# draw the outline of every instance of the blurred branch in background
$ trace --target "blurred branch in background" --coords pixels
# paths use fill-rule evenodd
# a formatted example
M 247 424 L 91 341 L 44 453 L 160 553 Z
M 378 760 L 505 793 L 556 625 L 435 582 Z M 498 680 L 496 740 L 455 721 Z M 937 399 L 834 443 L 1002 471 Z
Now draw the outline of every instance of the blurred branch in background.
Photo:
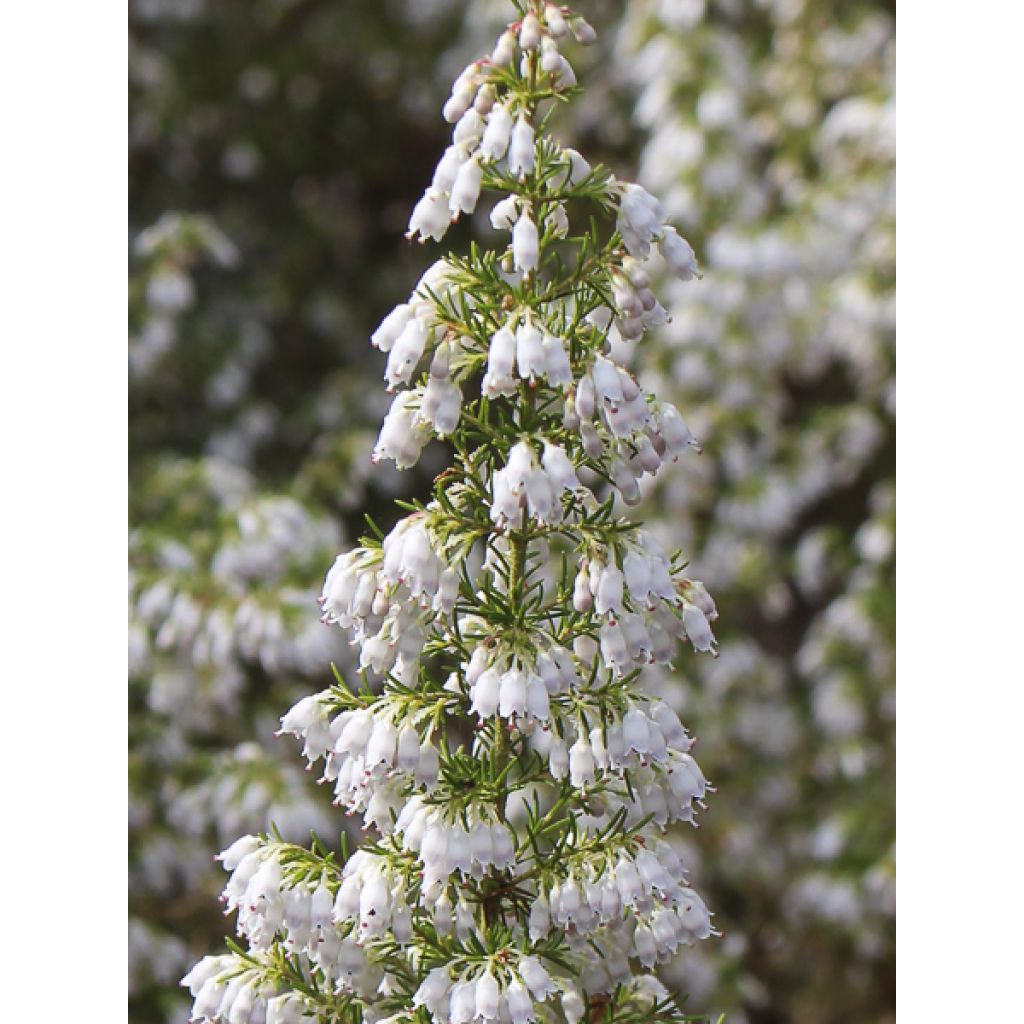
M 667 520 L 726 611 L 721 659 L 694 679 L 665 678 L 663 692 L 702 737 L 702 762 L 721 790 L 690 853 L 726 938 L 678 964 L 690 1010 L 726 1009 L 732 1022 L 823 1024 L 887 1020 L 892 1008 L 893 369 L 892 20 L 890 5 L 870 0 L 637 0 L 587 9 L 605 40 L 585 103 L 563 131 L 613 166 L 637 152 L 642 182 L 666 197 L 672 218 L 688 227 L 706 270 L 705 281 L 671 297 L 680 314 L 636 360 L 652 389 L 705 417 L 692 425 L 710 442 L 703 458 L 671 474 L 671 488 L 647 495 L 647 520 Z M 452 75 L 495 34 L 500 4 L 407 0 L 355 5 L 334 0 L 138 0 L 131 9 L 131 509 L 131 1018 L 141 1024 L 187 1017 L 176 983 L 187 963 L 217 945 L 224 925 L 209 909 L 222 881 L 211 855 L 234 835 L 276 824 L 296 840 L 327 827 L 326 802 L 270 738 L 281 713 L 349 651 L 315 620 L 320 568 L 399 487 L 422 491 L 441 460 L 428 449 L 416 475 L 370 468 L 368 456 L 383 409 L 380 361 L 366 340 L 395 295 L 409 289 L 432 257 L 400 238 L 446 136 L 439 113 Z M 459 232 L 486 232 L 486 210 Z

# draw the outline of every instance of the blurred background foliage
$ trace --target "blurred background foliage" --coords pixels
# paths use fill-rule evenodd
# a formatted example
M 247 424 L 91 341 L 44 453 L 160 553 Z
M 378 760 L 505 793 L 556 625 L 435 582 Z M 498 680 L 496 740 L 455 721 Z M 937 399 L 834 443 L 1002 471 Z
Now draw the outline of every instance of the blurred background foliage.
M 719 788 L 697 833 L 685 837 L 695 874 L 725 937 L 683 957 L 667 973 L 695 1011 L 723 1011 L 737 1024 L 861 1024 L 893 1020 L 894 358 L 894 8 L 880 0 L 590 0 L 579 7 L 602 32 L 599 45 L 576 60 L 587 93 L 560 121 L 565 140 L 658 193 L 704 262 L 703 282 L 663 288 L 673 321 L 631 356 L 646 385 L 681 406 L 707 447 L 647 496 L 643 514 L 673 546 L 682 546 L 719 601 L 721 658 L 654 681 L 700 738 L 702 766 Z M 510 6 L 498 0 L 378 0 L 135 0 L 130 9 L 130 689 L 130 1017 L 139 1024 L 186 1020 L 188 1009 L 175 984 L 190 961 L 221 944 L 220 876 L 211 855 L 242 832 L 277 825 L 288 838 L 337 835 L 339 817 L 301 769 L 296 749 L 271 734 L 294 698 L 329 683 L 329 663 L 349 664 L 341 632 L 320 626 L 314 599 L 332 556 L 361 531 L 364 513 L 388 526 L 394 496 L 421 494 L 446 455 L 437 444 L 409 474 L 370 466 L 368 455 L 387 401 L 368 335 L 437 253 L 403 241 L 406 220 L 447 140 L 439 110 L 454 74 L 491 44 Z M 451 235 L 454 247 L 489 234 L 484 212 Z

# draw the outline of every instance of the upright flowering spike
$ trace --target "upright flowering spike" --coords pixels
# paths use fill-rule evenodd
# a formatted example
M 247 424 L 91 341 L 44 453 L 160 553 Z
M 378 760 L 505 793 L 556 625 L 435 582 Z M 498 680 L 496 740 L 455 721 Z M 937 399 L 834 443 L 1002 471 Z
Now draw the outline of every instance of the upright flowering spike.
M 439 259 L 373 334 L 372 343 L 387 355 L 386 382 L 395 395 L 373 454 L 402 468 L 414 464 L 431 438 L 450 438 L 456 459 L 435 481 L 433 499 L 337 559 L 325 577 L 321 602 L 324 623 L 344 629 L 358 650 L 362 678 L 303 699 L 281 719 L 341 808 L 359 818 L 374 840 L 345 860 L 264 837 L 245 837 L 221 854 L 229 877 L 223 898 L 251 955 L 206 960 L 184 979 L 195 999 L 192 1019 L 212 1024 L 338 1018 L 354 1007 L 366 1020 L 474 1024 L 639 1019 L 678 1024 L 683 1020 L 651 972 L 681 946 L 713 934 L 710 917 L 665 832 L 674 822 L 693 822 L 709 786 L 689 752 L 692 741 L 670 707 L 643 692 L 642 669 L 676 658 L 681 643 L 714 653 L 715 602 L 650 535 L 621 515 L 623 506 L 639 500 L 643 480 L 698 444 L 678 411 L 647 394 L 613 351 L 656 324 L 658 305 L 644 264 L 655 244 L 680 278 L 696 275 L 695 256 L 666 220 L 659 202 L 638 185 L 622 183 L 549 136 L 536 136 L 552 98 L 574 88 L 561 42 L 593 42 L 593 28 L 567 7 L 531 0 L 490 55 L 462 71 L 442 112 L 454 135 L 410 221 L 409 238 L 440 239 L 453 218 L 473 212 L 483 191 L 498 193 L 490 223 L 510 235 L 497 252 Z M 574 224 L 565 202 L 593 210 Z M 615 230 L 598 223 L 612 209 Z

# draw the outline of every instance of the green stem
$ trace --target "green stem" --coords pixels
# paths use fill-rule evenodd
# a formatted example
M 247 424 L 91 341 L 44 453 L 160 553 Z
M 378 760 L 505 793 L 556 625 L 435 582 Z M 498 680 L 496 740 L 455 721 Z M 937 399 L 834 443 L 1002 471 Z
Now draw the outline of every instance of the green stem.
M 526 557 L 529 540 L 524 528 L 520 533 L 510 536 L 511 546 L 510 571 L 508 580 L 509 596 L 516 610 L 521 602 L 521 593 L 525 575 Z M 500 715 L 495 715 L 494 725 L 496 732 L 495 743 L 492 754 L 492 770 L 496 780 L 504 770 L 511 756 L 511 746 L 508 727 L 502 720 Z M 505 821 L 508 792 L 507 775 L 503 780 L 498 790 L 496 807 L 499 820 Z
M 510 551 L 508 594 L 516 625 L 521 625 L 527 554 L 530 537 L 525 509 L 519 531 L 509 531 Z M 513 755 L 508 726 L 497 713 L 494 718 L 495 737 L 491 753 L 491 773 L 496 786 L 496 816 L 505 823 L 509 790 L 506 769 Z M 536 395 L 527 383 L 520 391 L 520 408 L 519 423 L 520 429 L 529 429 L 535 411 Z M 536 96 L 537 87 L 538 55 L 534 52 L 528 56 L 529 98 L 527 108 L 531 121 L 535 120 L 538 103 Z M 485 920 L 491 924 L 503 919 L 501 889 L 492 892 L 483 904 Z M 540 188 L 535 175 L 528 195 L 538 216 L 540 212 Z M 532 290 L 536 296 L 536 276 L 531 274 L 524 277 L 521 300 L 526 304 L 527 294 Z
M 495 738 L 491 753 L 491 773 L 496 786 L 495 811 L 500 822 L 506 822 L 507 801 L 509 793 L 508 776 L 505 771 L 512 756 L 512 752 L 508 726 L 499 714 L 495 714 L 493 722 Z M 508 586 L 510 599 L 517 612 L 521 602 L 522 588 L 525 577 L 526 558 L 529 539 L 525 526 L 525 511 L 523 527 L 518 533 L 510 534 L 511 552 Z M 501 890 L 497 888 L 483 901 L 483 909 L 486 922 L 491 925 L 504 919 Z
M 519 624 L 529 536 L 527 530 L 526 510 L 518 533 L 510 532 L 511 553 L 508 586 L 509 597 L 517 624 Z M 492 756 L 492 769 L 496 779 L 504 769 L 512 755 L 508 729 L 499 715 L 495 715 L 496 738 Z M 528 56 L 530 100 L 528 106 L 531 121 L 535 119 L 537 102 L 533 97 L 536 92 L 538 59 L 535 51 Z M 497 813 L 500 820 L 505 821 L 508 794 L 507 775 L 502 782 L 497 794 Z M 520 398 L 524 398 L 526 408 L 532 416 L 535 405 L 535 394 L 527 383 L 524 394 L 520 387 Z M 524 291 L 535 285 L 534 275 L 529 275 L 524 282 Z M 531 195 L 531 199 L 539 215 L 539 204 L 537 195 Z M 527 417 L 520 415 L 520 425 L 525 429 Z M 538 188 L 534 175 L 534 192 Z

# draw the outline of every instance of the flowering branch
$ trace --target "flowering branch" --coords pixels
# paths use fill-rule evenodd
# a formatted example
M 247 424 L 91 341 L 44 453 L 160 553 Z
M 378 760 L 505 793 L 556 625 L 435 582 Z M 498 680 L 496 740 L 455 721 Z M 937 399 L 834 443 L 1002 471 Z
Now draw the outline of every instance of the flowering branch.
M 350 631 L 360 651 L 362 689 L 339 685 L 304 699 L 282 718 L 282 731 L 304 739 L 304 755 L 334 790 L 335 802 L 374 830 L 354 854 L 300 849 L 271 836 L 244 836 L 220 855 L 230 877 L 223 898 L 249 948 L 202 960 L 185 979 L 195 998 L 193 1020 L 236 1024 L 314 1019 L 437 1024 L 688 1020 L 651 971 L 680 947 L 713 934 L 709 914 L 663 831 L 674 822 L 692 821 L 709 787 L 689 751 L 693 742 L 673 711 L 638 686 L 644 665 L 671 662 L 680 640 L 713 652 L 714 601 L 648 533 L 619 512 L 640 499 L 640 481 L 698 444 L 675 408 L 650 396 L 610 354 L 666 319 L 645 267 L 654 247 L 683 280 L 698 274 L 693 249 L 668 225 L 658 200 L 557 143 L 548 132 L 551 111 L 580 90 L 559 45 L 571 35 L 583 45 L 594 41 L 593 28 L 567 9 L 530 0 L 490 54 L 462 71 L 443 110 L 455 133 L 409 223 L 409 238 L 441 240 L 453 219 L 474 213 L 482 191 L 502 194 L 489 215 L 495 230 L 511 232 L 510 246 L 439 259 L 372 335 L 373 344 L 388 355 L 385 381 L 395 395 L 373 455 L 411 467 L 432 437 L 447 439 L 455 454 L 426 505 L 413 503 L 392 531 L 339 556 L 327 575 L 321 600 L 324 621 Z

